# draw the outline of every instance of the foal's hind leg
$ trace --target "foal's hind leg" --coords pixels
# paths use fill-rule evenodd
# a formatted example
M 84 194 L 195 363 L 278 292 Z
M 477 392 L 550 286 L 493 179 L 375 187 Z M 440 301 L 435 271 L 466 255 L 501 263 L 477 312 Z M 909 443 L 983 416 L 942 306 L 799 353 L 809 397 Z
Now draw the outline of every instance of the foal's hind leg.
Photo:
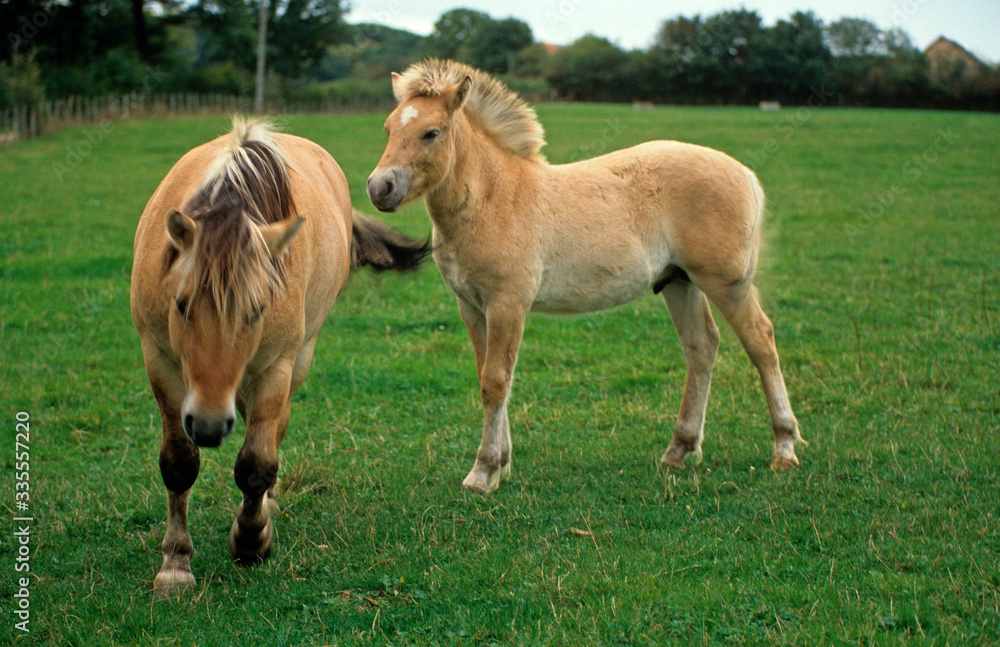
M 713 367 L 719 342 L 719 332 L 711 313 L 707 298 L 695 285 L 686 280 L 677 280 L 664 287 L 663 295 L 682 345 L 687 371 L 684 393 L 672 441 L 661 459 L 661 466 L 683 468 L 685 455 L 693 452 L 700 461 L 705 415 Z
M 800 435 L 797 421 L 792 411 L 783 377 L 780 368 L 772 324 L 760 306 L 756 290 L 751 284 L 734 286 L 709 284 L 703 287 L 722 312 L 739 338 L 745 350 L 759 373 L 769 410 L 774 434 L 774 450 L 771 469 L 785 469 L 798 466 L 799 462 L 794 451 L 795 442 L 804 443 Z

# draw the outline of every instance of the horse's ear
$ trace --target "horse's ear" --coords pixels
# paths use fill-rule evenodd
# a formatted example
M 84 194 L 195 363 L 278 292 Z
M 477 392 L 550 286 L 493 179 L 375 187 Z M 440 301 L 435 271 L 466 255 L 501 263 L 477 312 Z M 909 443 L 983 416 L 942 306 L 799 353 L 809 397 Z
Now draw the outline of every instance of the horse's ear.
M 305 217 L 291 217 L 283 221 L 262 227 L 260 230 L 268 248 L 272 258 L 277 259 L 287 252 L 289 246 L 305 221 Z
M 176 210 L 172 210 L 167 218 L 166 228 L 171 244 L 180 252 L 185 252 L 193 245 L 198 226 L 192 219 Z
M 391 72 L 391 76 L 392 86 L 395 98 L 399 101 L 401 100 L 401 81 L 403 77 L 399 74 L 395 72 Z
M 442 95 L 445 101 L 449 115 L 455 112 L 464 104 L 467 97 L 473 81 L 471 75 L 466 75 L 464 79 L 457 84 L 446 90 Z

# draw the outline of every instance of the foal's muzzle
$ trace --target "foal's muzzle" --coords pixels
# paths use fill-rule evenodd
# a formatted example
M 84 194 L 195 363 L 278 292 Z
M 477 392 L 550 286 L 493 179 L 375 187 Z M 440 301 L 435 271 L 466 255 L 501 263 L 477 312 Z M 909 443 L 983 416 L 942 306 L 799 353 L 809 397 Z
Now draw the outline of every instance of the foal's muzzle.
M 412 181 L 412 171 L 397 167 L 387 169 L 377 169 L 369 176 L 367 184 L 367 191 L 370 199 L 376 208 L 384 212 L 394 212 L 401 206 L 409 191 Z

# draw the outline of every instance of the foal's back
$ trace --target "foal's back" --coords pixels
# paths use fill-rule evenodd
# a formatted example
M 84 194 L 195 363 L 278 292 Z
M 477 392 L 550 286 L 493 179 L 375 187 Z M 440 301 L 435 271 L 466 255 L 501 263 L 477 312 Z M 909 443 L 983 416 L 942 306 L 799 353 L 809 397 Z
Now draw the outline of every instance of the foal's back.
M 723 281 L 740 281 L 752 273 L 757 248 L 763 196 L 753 173 L 728 155 L 705 147 L 670 141 L 653 141 L 571 164 L 538 167 L 538 237 L 540 241 L 541 285 L 532 310 L 552 313 L 596 311 L 620 305 L 646 294 L 678 269 L 692 277 L 707 272 Z

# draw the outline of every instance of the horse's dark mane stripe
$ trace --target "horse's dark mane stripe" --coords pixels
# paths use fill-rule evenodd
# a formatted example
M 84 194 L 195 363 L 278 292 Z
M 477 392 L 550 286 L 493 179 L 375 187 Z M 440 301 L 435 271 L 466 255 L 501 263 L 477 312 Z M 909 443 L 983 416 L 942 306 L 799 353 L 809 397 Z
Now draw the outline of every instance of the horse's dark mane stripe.
M 193 251 L 194 261 L 188 279 L 192 300 L 201 296 L 210 297 L 222 323 L 233 334 L 243 321 L 260 309 L 285 282 L 284 263 L 279 259 L 272 259 L 258 228 L 287 219 L 295 213 L 287 162 L 273 140 L 269 126 L 265 122 L 235 119 L 229 142 L 207 174 L 204 183 L 185 205 L 183 211 L 199 225 Z
M 220 161 L 223 166 L 206 179 L 202 187 L 188 202 L 186 209 L 189 216 L 210 226 L 218 220 L 247 217 L 259 225 L 271 224 L 285 219 L 294 214 L 294 203 L 291 193 L 286 161 L 272 142 L 247 138 L 254 136 L 270 138 L 270 132 L 264 124 L 250 121 L 244 129 L 236 125 L 231 136 L 233 140 Z

